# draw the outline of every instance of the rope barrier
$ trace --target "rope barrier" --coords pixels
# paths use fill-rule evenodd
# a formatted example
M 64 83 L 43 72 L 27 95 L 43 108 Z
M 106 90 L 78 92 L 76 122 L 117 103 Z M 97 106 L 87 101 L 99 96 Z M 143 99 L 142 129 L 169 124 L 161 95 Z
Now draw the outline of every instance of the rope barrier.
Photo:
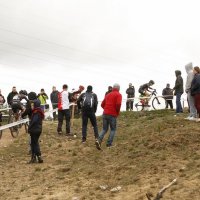
M 142 99 L 150 99 L 153 97 L 151 96 L 146 96 L 142 97 L 138 97 L 126 98 L 122 100 L 124 101 L 129 100 Z M 168 100 L 167 97 L 174 97 L 177 95 L 161 95 L 159 96 L 154 96 L 157 97 L 161 97 L 167 100 Z M 181 98 L 182 100 L 187 101 L 187 99 L 183 98 Z M 171 100 L 173 99 L 168 99 Z
M 0 109 L 0 113 L 2 111 L 10 110 L 12 108 L 7 107 L 9 108 L 6 108 Z
M 29 121 L 28 117 L 27 119 L 23 119 L 16 122 L 15 122 L 1 126 L 0 127 L 0 131 L 6 129 L 7 129 L 20 124 L 23 124 Z

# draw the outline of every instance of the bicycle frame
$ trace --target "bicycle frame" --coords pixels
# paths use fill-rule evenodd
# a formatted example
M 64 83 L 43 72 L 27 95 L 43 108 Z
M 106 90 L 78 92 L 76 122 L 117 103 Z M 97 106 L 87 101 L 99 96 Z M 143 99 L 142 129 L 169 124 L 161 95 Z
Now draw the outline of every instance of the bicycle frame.
M 138 98 L 140 99 L 138 103 L 135 104 L 135 106 L 138 111 L 141 110 L 141 111 L 144 110 L 145 107 L 152 107 L 150 106 L 154 107 L 152 108 L 156 110 L 158 109 L 162 109 L 160 107 L 165 104 L 166 104 L 166 100 L 162 97 L 158 97 L 157 94 L 156 90 L 155 90 L 151 91 L 151 92 L 149 96 Z M 149 105 L 150 100 L 153 103 L 151 103 L 152 105 Z M 147 99 L 146 101 L 145 103 L 145 99 Z

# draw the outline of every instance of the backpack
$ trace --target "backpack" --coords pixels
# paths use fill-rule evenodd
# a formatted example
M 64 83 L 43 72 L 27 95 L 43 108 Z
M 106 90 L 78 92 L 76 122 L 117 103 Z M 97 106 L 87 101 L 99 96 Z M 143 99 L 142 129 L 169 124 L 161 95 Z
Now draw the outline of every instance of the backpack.
M 92 93 L 90 93 L 86 92 L 83 97 L 83 101 L 82 108 L 87 109 L 85 110 L 89 110 L 93 108 L 94 104 L 94 97 Z

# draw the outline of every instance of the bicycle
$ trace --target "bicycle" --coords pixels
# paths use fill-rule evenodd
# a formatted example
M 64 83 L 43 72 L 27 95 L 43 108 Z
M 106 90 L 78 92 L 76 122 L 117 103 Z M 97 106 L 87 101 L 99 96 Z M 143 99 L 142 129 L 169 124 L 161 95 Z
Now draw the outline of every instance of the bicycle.
M 150 108 L 152 106 L 154 110 L 157 110 L 164 109 L 166 105 L 166 99 L 161 96 L 157 96 L 157 94 L 156 90 L 153 90 L 150 94 L 150 96 L 146 97 L 141 97 L 139 102 L 135 104 L 135 106 L 137 110 L 138 111 L 142 111 L 146 108 Z M 151 100 L 151 106 L 149 103 Z
M 25 131 L 27 134 L 28 130 L 28 122 L 26 122 L 22 124 L 19 124 L 15 126 L 9 128 L 11 133 L 12 137 L 15 138 L 17 137 L 19 133 L 19 129 L 24 125 L 25 127 Z M 10 116 L 9 119 L 9 123 L 12 123 L 22 120 L 21 114 L 21 110 L 19 110 L 15 113 L 11 110 Z

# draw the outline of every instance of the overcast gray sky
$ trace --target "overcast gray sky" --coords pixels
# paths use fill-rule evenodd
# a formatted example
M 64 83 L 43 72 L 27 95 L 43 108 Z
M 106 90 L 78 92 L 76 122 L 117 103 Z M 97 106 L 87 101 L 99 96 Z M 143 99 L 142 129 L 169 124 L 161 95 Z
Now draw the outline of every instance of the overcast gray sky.
M 140 85 L 147 82 L 151 79 L 155 80 L 155 86 L 160 90 L 169 82 L 173 87 L 175 79 L 174 71 L 179 68 L 183 73 L 183 78 L 185 78 L 185 72 L 184 65 L 191 61 L 195 65 L 199 65 L 200 61 L 199 48 L 200 48 L 199 7 L 199 0 L 138 0 L 44 0 L 0 0 L 0 68 L 1 72 L 0 87 L 5 95 L 10 91 L 13 85 L 17 86 L 18 90 L 22 89 L 33 90 L 37 92 L 44 87 L 49 94 L 54 84 L 60 90 L 63 84 L 67 83 L 70 89 L 76 88 L 81 84 L 86 86 L 89 84 L 93 85 L 95 91 L 101 100 L 108 86 L 116 82 L 121 83 L 121 91 L 125 99 L 125 90 L 131 81 L 137 90 Z

